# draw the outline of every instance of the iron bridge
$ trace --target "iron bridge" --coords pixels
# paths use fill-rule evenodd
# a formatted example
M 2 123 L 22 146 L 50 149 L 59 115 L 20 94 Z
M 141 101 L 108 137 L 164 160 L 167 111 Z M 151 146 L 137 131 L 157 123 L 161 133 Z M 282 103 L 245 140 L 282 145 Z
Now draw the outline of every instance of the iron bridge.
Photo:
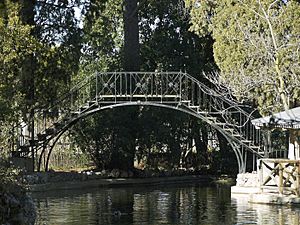
M 44 159 L 45 168 L 47 171 L 51 152 L 55 144 L 63 133 L 79 120 L 101 110 L 109 109 L 117 107 L 145 105 L 163 107 L 181 111 L 200 119 L 210 125 L 224 136 L 230 144 L 236 156 L 240 174 L 246 170 L 247 152 L 251 152 L 254 156 L 259 158 L 264 156 L 265 151 L 262 147 L 262 139 L 261 131 L 256 129 L 251 123 L 251 115 L 246 111 L 244 107 L 231 100 L 228 99 L 221 94 L 205 85 L 187 73 L 177 72 L 99 72 L 88 77 L 76 85 L 64 96 L 56 101 L 55 105 L 47 109 L 36 111 L 34 119 L 35 123 L 34 130 L 34 138 L 25 137 L 20 128 L 19 140 L 19 144 L 14 154 L 20 157 L 30 156 L 33 151 L 38 157 L 38 169 L 40 169 L 41 163 Z

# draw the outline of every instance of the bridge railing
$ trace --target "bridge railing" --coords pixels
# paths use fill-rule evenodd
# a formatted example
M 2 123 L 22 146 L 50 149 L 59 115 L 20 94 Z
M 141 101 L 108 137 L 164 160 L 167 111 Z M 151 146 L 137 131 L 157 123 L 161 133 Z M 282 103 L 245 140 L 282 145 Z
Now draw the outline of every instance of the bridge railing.
M 232 132 L 232 135 L 235 136 L 241 135 L 240 139 L 251 147 L 253 151 L 260 151 L 261 154 L 263 150 L 263 138 L 260 130 L 255 129 L 255 126 L 251 123 L 251 119 L 253 119 L 252 113 L 255 111 L 250 112 L 249 114 L 246 110 L 250 108 L 243 105 L 239 105 L 235 102 L 231 101 L 226 98 L 220 93 L 210 88 L 194 78 L 187 74 L 182 74 L 182 83 L 183 87 L 182 89 L 187 91 L 182 93 L 182 100 L 190 100 L 189 104 L 192 106 L 199 106 L 199 113 L 207 114 L 207 116 L 217 119 L 216 123 L 229 132 Z M 260 145 L 261 149 L 258 148 Z

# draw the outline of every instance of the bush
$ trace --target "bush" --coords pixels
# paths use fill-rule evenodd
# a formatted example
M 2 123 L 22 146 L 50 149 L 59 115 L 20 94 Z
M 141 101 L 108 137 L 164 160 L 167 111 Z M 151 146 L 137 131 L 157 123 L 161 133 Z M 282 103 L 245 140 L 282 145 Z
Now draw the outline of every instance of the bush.
M 26 194 L 26 187 L 21 181 L 20 171 L 11 167 L 10 163 L 5 161 L 6 162 L 0 161 L 0 224 L 34 224 L 35 216 L 35 211 L 34 206 L 32 201 Z
M 11 193 L 17 194 L 24 193 L 26 190 L 25 186 L 21 181 L 19 176 L 21 171 L 12 167 L 9 162 L 5 161 L 6 162 L 1 161 L 3 162 L 0 161 L 0 193 L 10 192 Z

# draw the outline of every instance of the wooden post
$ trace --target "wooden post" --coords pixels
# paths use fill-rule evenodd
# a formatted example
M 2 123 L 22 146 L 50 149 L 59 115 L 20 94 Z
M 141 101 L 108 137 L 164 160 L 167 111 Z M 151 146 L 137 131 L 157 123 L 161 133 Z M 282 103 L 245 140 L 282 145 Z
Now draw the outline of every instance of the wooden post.
M 279 186 L 278 184 L 279 190 L 279 194 L 282 195 L 283 193 L 283 167 L 281 163 L 279 163 Z
M 298 197 L 300 196 L 299 190 L 300 192 L 299 187 L 300 189 L 300 182 L 299 184 L 300 180 L 299 178 L 300 174 L 300 165 L 299 161 L 297 161 L 295 166 L 297 167 L 296 172 L 296 183 L 295 185 L 297 198 Z
M 263 184 L 263 160 L 261 159 L 259 159 L 258 164 L 259 179 L 260 189 L 261 192 L 263 192 L 263 186 L 262 188 Z

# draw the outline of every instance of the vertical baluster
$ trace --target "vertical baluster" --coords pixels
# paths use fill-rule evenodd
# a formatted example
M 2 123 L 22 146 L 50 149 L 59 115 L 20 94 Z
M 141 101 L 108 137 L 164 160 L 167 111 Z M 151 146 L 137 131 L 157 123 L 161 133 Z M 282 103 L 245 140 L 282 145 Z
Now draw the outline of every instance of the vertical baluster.
M 118 81 L 119 85 L 119 91 L 118 96 L 122 97 L 123 93 L 122 88 L 122 72 L 120 75 L 118 72 L 118 76 L 119 82 Z
M 114 76 L 114 86 L 113 84 L 114 88 L 115 102 L 116 104 L 117 100 L 117 75 L 115 71 Z
M 163 77 L 161 73 L 158 74 L 160 74 L 161 84 L 161 103 L 162 103 L 163 89 L 164 86 Z
M 180 103 L 182 99 L 182 76 L 183 78 L 181 71 L 179 74 L 179 99 Z
M 201 90 L 199 85 L 197 85 L 198 93 L 197 100 L 197 104 L 199 107 L 200 110 L 201 102 Z
M 132 73 L 129 74 L 130 78 L 130 102 L 132 99 L 132 93 L 133 95 L 132 90 Z
M 169 90 L 169 81 L 170 77 L 169 74 L 164 74 L 162 73 L 164 78 L 165 84 L 165 89 L 163 93 L 163 95 L 164 95 L 168 94 Z
M 98 74 L 96 71 L 95 76 L 95 98 L 97 105 L 98 103 Z
M 153 78 L 154 74 L 152 73 L 151 72 L 150 79 L 150 95 L 152 99 L 153 97 Z
M 122 73 L 123 75 L 123 80 L 124 78 L 123 83 L 123 85 L 124 95 L 127 100 L 128 94 L 128 77 L 126 73 Z
M 194 105 L 194 82 L 191 81 L 191 105 Z
M 88 91 L 87 96 L 88 94 L 87 98 L 88 97 L 86 101 L 84 102 L 92 101 L 92 91 L 91 84 L 92 86 L 91 75 L 88 79 Z
M 240 112 L 238 114 L 239 120 L 239 124 L 238 122 L 239 126 L 240 134 L 243 135 L 244 135 L 242 127 L 242 121 L 243 123 L 242 118 L 242 116 Z

